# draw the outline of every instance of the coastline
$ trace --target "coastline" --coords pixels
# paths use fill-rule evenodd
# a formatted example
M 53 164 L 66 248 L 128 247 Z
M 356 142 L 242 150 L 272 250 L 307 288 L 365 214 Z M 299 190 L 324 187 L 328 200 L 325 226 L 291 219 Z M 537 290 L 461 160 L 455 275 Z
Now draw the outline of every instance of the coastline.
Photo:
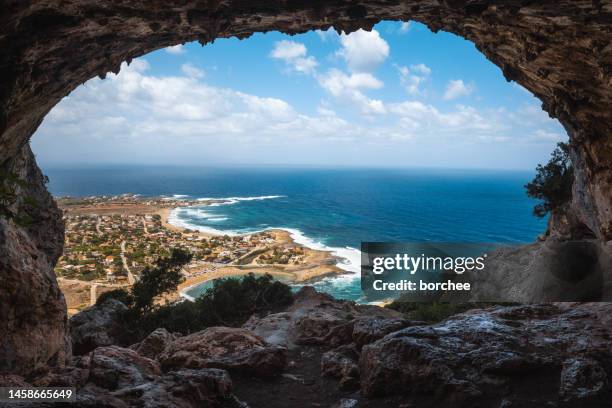
M 114 215 L 136 217 L 145 225 L 145 216 L 158 215 L 161 228 L 175 234 L 180 234 L 185 243 L 223 237 L 222 242 L 227 242 L 227 235 L 234 239 L 267 234 L 267 238 L 255 247 L 251 246 L 250 252 L 244 256 L 235 257 L 229 262 L 196 260 L 184 269 L 185 281 L 179 285 L 176 291 L 165 297 L 167 300 L 194 299 L 187 293 L 196 287 L 212 280 L 235 276 L 243 276 L 249 273 L 262 274 L 270 274 L 276 279 L 292 284 L 301 284 L 317 282 L 325 278 L 353 274 L 355 261 L 342 256 L 338 252 L 355 250 L 347 248 L 329 248 L 308 238 L 299 231 L 288 228 L 272 228 L 261 231 L 241 234 L 226 234 L 221 231 L 217 233 L 179 225 L 173 219 L 173 211 L 180 208 L 218 203 L 219 199 L 189 201 L 164 197 L 156 198 L 143 198 L 131 195 L 110 197 L 91 197 L 85 200 L 65 198 L 61 206 L 67 216 L 92 216 L 97 218 Z M 282 253 L 293 254 L 298 257 L 288 262 L 265 261 L 260 263 L 259 257 L 269 255 L 277 252 Z M 139 240 L 133 235 L 134 239 L 125 238 L 128 247 Z M 101 280 L 92 283 L 103 285 Z M 149 234 L 145 227 L 144 236 Z M 227 250 L 235 246 L 229 245 Z M 125 282 L 124 286 L 129 287 Z
M 277 228 L 264 230 L 274 235 L 275 247 L 290 246 L 300 246 L 305 253 L 305 267 L 289 265 L 256 265 L 252 264 L 242 265 L 228 265 L 217 270 L 200 273 L 196 270 L 191 270 L 194 274 L 181 283 L 177 289 L 178 294 L 185 299 L 194 299 L 187 292 L 204 283 L 215 279 L 246 275 L 251 272 L 257 274 L 270 274 L 276 279 L 295 284 L 303 284 L 317 281 L 324 278 L 351 273 L 337 266 L 340 258 L 329 251 L 314 249 L 296 241 L 294 237 L 295 231 Z M 156 213 L 160 215 L 163 226 L 173 231 L 182 232 L 186 229 L 172 224 L 170 218 L 172 211 L 179 207 L 167 207 L 159 209 Z M 208 238 L 223 235 L 199 230 L 191 230 L 195 234 Z M 240 234 L 236 236 L 244 236 L 250 234 Z

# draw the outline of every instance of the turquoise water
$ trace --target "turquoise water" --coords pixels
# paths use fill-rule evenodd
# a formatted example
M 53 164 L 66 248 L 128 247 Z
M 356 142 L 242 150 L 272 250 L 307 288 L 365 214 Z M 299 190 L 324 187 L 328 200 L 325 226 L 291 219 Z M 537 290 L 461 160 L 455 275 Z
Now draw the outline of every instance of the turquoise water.
M 535 202 L 526 196 L 522 186 L 534 176 L 531 172 L 424 169 L 319 169 L 263 168 L 90 167 L 86 168 L 43 168 L 50 179 L 49 188 L 53 194 L 78 196 L 133 193 L 149 196 L 167 195 L 190 198 L 227 198 L 229 202 L 223 205 L 201 206 L 175 211 L 171 217 L 172 222 L 185 227 L 233 234 L 257 231 L 268 228 L 283 228 L 289 230 L 297 241 L 310 247 L 331 250 L 344 259 L 340 266 L 348 272 L 346 276 L 326 279 L 316 285 L 340 298 L 359 299 L 359 247 L 361 241 L 424 241 L 521 243 L 533 241 L 546 227 L 546 220 L 535 218 L 531 212 Z

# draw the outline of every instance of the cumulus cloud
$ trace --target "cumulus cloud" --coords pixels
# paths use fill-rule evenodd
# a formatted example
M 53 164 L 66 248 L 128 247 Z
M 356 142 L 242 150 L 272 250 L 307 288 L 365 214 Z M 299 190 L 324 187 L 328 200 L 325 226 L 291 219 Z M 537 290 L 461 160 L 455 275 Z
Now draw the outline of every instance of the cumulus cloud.
M 319 81 L 322 87 L 335 96 L 341 95 L 348 90 L 371 89 L 380 89 L 383 85 L 383 83 L 372 75 L 368 73 L 355 73 L 348 75 L 337 69 L 331 69 L 328 73 L 319 77 Z
M 190 139 L 203 141 L 225 135 L 233 135 L 238 138 L 267 137 L 277 140 L 285 139 L 288 133 L 297 138 L 323 138 L 338 132 L 352 134 L 350 123 L 332 115 L 307 116 L 299 113 L 286 101 L 276 98 L 253 95 L 226 88 L 214 87 L 203 82 L 189 69 L 183 69 L 185 76 L 155 76 L 146 74 L 149 66 L 145 60 L 137 59 L 129 66 L 124 63 L 119 74 L 109 74 L 105 80 L 92 79 L 65 98 L 51 111 L 40 130 L 44 134 L 105 138 L 132 139 L 144 142 L 151 138 L 161 137 L 182 140 Z
M 412 65 L 409 68 L 405 66 L 395 66 L 398 70 L 400 77 L 400 83 L 406 90 L 409 94 L 414 96 L 421 94 L 420 86 L 429 76 L 431 73 L 431 69 L 424 64 L 420 64 Z
M 362 90 L 371 89 L 381 89 L 384 83 L 369 73 L 357 73 L 347 74 L 337 69 L 331 69 L 326 74 L 318 76 L 320 86 L 334 96 L 339 98 L 343 98 L 357 104 L 364 113 L 384 113 L 384 106 L 381 101 L 369 98 L 363 94 Z
M 323 42 L 327 42 L 338 37 L 339 36 L 337 32 L 331 27 L 329 29 L 325 30 L 315 30 L 315 32 L 318 36 Z
M 65 155 L 67 142 L 71 147 L 83 143 L 79 157 L 86 157 L 90 151 L 92 161 L 123 156 L 130 161 L 139 154 L 147 156 L 142 161 L 155 162 L 173 154 L 179 159 L 189 156 L 192 162 L 198 162 L 200 151 L 227 161 L 252 159 L 273 162 L 281 157 L 296 160 L 309 154 L 319 160 L 334 162 L 340 148 L 345 149 L 348 144 L 356 154 L 397 144 L 452 146 L 474 143 L 495 145 L 511 141 L 515 146 L 518 142 L 545 145 L 561 139 L 564 132 L 535 104 L 522 106 L 519 110 L 497 109 L 479 109 L 466 105 L 458 105 L 445 109 L 411 98 L 391 102 L 366 95 L 385 86 L 372 72 L 335 69 L 310 74 L 331 99 L 322 101 L 312 114 L 302 113 L 284 99 L 246 93 L 233 89 L 214 86 L 205 83 L 203 70 L 185 63 L 177 76 L 157 76 L 149 73 L 149 65 L 145 59 L 136 59 L 128 66 L 124 63 L 119 74 L 109 74 L 105 80 L 93 79 L 80 87 L 54 107 L 41 126 L 35 139 L 48 141 L 40 151 L 47 155 L 58 145 L 56 140 L 66 140 L 62 148 L 56 148 L 58 156 Z M 291 62 L 292 68 L 298 59 L 308 57 L 308 51 L 303 44 L 289 41 L 274 48 L 270 57 Z M 432 70 L 422 63 L 403 67 L 396 67 L 409 86 L 412 77 L 427 78 Z M 385 155 L 396 150 L 392 147 Z
M 286 40 L 276 41 L 275 46 L 270 55 L 274 58 L 286 60 L 290 60 L 296 58 L 305 56 L 307 54 L 307 50 L 304 44 L 292 41 Z
M 470 95 L 474 89 L 473 85 L 469 84 L 465 84 L 463 80 L 460 79 L 456 80 L 450 80 L 447 85 L 443 97 L 444 100 L 450 100 Z
M 271 58 L 282 60 L 295 71 L 304 74 L 312 74 L 318 64 L 316 60 L 313 56 L 307 56 L 307 49 L 304 44 L 293 41 L 286 40 L 282 40 L 276 42 L 274 47 L 270 54 Z
M 202 78 L 205 76 L 205 72 L 201 69 L 198 68 L 191 64 L 187 63 L 181 66 L 181 71 L 186 75 L 189 77 L 194 78 L 198 78 L 196 79 Z
M 379 32 L 373 29 L 372 31 L 366 31 L 361 29 L 349 34 L 342 34 L 340 38 L 341 48 L 338 53 L 346 62 L 350 70 L 354 72 L 372 72 L 389 57 L 390 48 L 387 42 L 380 36 Z
M 177 44 L 177 45 L 165 48 L 165 51 L 170 54 L 175 54 L 175 55 L 179 54 L 183 54 L 185 52 L 184 48 L 182 44 Z

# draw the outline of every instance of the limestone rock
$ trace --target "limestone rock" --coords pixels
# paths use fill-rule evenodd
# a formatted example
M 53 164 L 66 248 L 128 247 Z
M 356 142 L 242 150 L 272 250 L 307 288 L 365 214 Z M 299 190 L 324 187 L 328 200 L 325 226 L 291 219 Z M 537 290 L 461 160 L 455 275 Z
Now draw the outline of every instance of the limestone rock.
M 98 347 L 102 347 L 117 344 L 118 340 L 116 337 L 121 329 L 120 325 L 121 313 L 128 309 L 123 303 L 115 299 L 109 298 L 101 304 L 97 304 L 88 308 L 73 316 L 70 320 L 70 331 L 72 342 L 73 353 L 77 355 L 85 354 Z
M 217 368 L 226 369 L 232 372 L 245 373 L 262 377 L 266 377 L 280 374 L 286 365 L 286 348 L 266 343 L 262 338 L 247 330 L 238 328 L 218 327 L 212 327 L 205 330 L 175 339 L 166 348 L 164 352 L 160 354 L 158 358 L 165 371 L 184 368 Z
M 563 366 L 561 374 L 560 387 L 559 393 L 561 397 L 567 401 L 574 400 L 583 400 L 597 395 L 609 387 L 608 376 L 600 364 L 595 360 L 588 358 L 576 357 L 578 358 L 571 358 L 563 362 Z
M 61 213 L 46 189 L 43 176 L 36 164 L 30 148 L 26 143 L 15 156 L 12 163 L 0 164 L 0 188 L 6 187 L 2 174 L 13 174 L 23 181 L 23 185 L 13 185 L 18 195 L 18 200 L 10 205 L 10 210 L 25 220 L 20 222 L 14 219 L 7 220 L 0 216 L 0 318 L 0 373 L 28 374 L 49 364 L 62 365 L 67 354 L 70 354 L 70 344 L 67 338 L 67 327 L 66 306 L 63 295 L 59 289 L 53 268 L 62 251 L 64 235 Z M 28 205 L 29 201 L 35 202 L 36 206 Z M 0 143 L 0 152 L 6 147 Z
M 289 330 L 291 322 L 292 313 L 282 312 L 268 315 L 260 318 L 254 314 L 242 327 L 251 331 L 261 337 L 270 344 L 286 347 L 292 346 L 292 344 L 289 338 Z
M 452 317 L 437 325 L 409 327 L 390 334 L 375 342 L 363 347 L 360 360 L 361 382 L 362 393 L 367 396 L 420 393 L 444 395 L 456 398 L 470 398 L 500 389 L 517 378 L 532 375 L 540 379 L 546 376 L 561 378 L 561 394 L 569 398 L 594 395 L 605 387 L 612 356 L 612 303 L 599 304 L 545 305 L 514 306 L 485 310 L 476 310 Z M 587 353 L 591 359 L 580 358 Z
M 139 386 L 123 389 L 113 395 L 127 402 L 131 406 L 151 408 L 183 407 L 187 408 L 212 407 L 220 406 L 221 401 L 231 394 L 232 383 L 229 374 L 224 370 L 211 368 L 194 370 L 186 369 L 168 372 L 156 380 Z
M 158 328 L 152 332 L 141 342 L 134 347 L 134 350 L 138 352 L 141 355 L 153 359 L 157 358 L 168 346 L 176 337 L 163 328 Z
M 366 317 L 356 319 L 352 334 L 352 339 L 358 347 L 361 347 L 377 340 L 392 332 L 400 330 L 406 327 L 425 324 L 422 322 L 412 321 L 401 318 L 393 318 Z
M 155 361 L 142 356 L 132 350 L 115 346 L 101 347 L 91 352 L 90 359 L 90 373 L 88 378 L 88 382 L 107 390 L 116 390 L 139 385 L 149 382 L 157 377 L 161 375 L 160 364 Z
M 339 385 L 341 389 L 348 390 L 357 389 L 359 386 L 359 352 L 354 344 L 344 345 L 324 353 L 321 360 L 321 371 L 322 375 L 337 377 L 340 381 Z

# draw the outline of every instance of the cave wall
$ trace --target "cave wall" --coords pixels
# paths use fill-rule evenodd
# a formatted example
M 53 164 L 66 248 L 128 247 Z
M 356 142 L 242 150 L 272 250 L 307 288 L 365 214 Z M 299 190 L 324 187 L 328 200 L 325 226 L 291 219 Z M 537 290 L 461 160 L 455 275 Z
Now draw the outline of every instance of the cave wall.
M 57 284 L 54 267 L 63 250 L 64 232 L 61 213 L 46 188 L 44 177 L 37 166 L 28 144 L 2 170 L 17 176 L 22 182 L 12 184 L 18 198 L 11 203 L 10 210 L 15 217 L 10 219 L 0 218 L 0 371 L 25 373 L 38 369 L 51 361 L 61 362 L 68 351 L 66 306 L 63 295 Z
M 603 241 L 612 239 L 612 78 L 612 0 L 586 1 L 473 1 L 451 0 L 440 1 L 278 0 L 198 0 L 3 0 L 0 18 L 0 130 L 0 169 L 12 169 L 25 177 L 41 206 L 29 210 L 35 222 L 28 228 L 0 219 L 0 309 L 4 316 L 14 316 L 11 324 L 0 323 L 0 371 L 29 372 L 35 366 L 61 354 L 65 329 L 64 300 L 57 287 L 52 268 L 61 251 L 63 236 L 61 217 L 48 194 L 27 142 L 48 111 L 73 89 L 92 77 L 118 71 L 120 64 L 160 48 L 196 39 L 204 44 L 217 38 L 233 36 L 244 38 L 255 32 L 277 30 L 287 33 L 296 33 L 333 26 L 339 30 L 369 29 L 380 20 L 415 20 L 425 23 L 432 29 L 452 32 L 471 40 L 483 54 L 499 67 L 508 80 L 515 80 L 542 100 L 544 109 L 564 125 L 570 136 L 574 161 L 577 168 L 572 207 L 576 219 Z M 44 345 L 19 353 L 15 345 L 32 343 L 31 332 Z

